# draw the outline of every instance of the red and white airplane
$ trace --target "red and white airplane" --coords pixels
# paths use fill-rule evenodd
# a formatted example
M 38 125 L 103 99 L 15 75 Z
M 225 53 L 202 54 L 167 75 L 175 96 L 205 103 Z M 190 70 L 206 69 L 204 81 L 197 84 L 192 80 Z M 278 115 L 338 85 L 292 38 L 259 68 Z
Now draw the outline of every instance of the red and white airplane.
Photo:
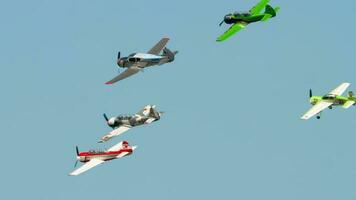
M 85 163 L 85 164 L 75 170 L 68 175 L 74 176 L 78 175 L 98 165 L 107 161 L 123 157 L 132 154 L 133 152 L 137 147 L 138 146 L 130 146 L 128 142 L 127 141 L 123 141 L 104 151 L 98 150 L 94 150 L 86 152 L 79 152 L 78 147 L 76 147 L 77 156 L 77 160 L 75 166 L 76 166 L 78 161 Z

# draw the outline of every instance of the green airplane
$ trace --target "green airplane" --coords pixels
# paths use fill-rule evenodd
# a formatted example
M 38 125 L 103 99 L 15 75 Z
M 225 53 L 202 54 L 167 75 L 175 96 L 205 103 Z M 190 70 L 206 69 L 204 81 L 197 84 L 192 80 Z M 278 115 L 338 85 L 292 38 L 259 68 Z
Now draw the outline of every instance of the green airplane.
M 343 83 L 336 88 L 326 95 L 322 96 L 313 96 L 312 94 L 312 90 L 309 91 L 310 103 L 314 106 L 302 116 L 301 119 L 307 120 L 315 115 L 317 115 L 317 119 L 320 119 L 322 111 L 327 108 L 332 109 L 333 106 L 341 106 L 346 109 L 350 107 L 355 104 L 356 100 L 356 97 L 354 97 L 354 93 L 350 90 L 347 97 L 343 96 L 341 96 L 344 91 L 349 87 L 350 83 Z
M 218 43 L 225 40 L 244 28 L 249 24 L 252 23 L 260 21 L 266 21 L 273 17 L 275 17 L 280 8 L 278 7 L 274 8 L 267 4 L 271 0 L 262 0 L 248 12 L 239 13 L 239 12 L 232 13 L 225 15 L 224 20 L 218 25 L 221 26 L 224 22 L 227 24 L 233 24 L 226 32 L 219 37 L 217 39 Z M 261 13 L 262 9 L 265 9 L 265 13 Z

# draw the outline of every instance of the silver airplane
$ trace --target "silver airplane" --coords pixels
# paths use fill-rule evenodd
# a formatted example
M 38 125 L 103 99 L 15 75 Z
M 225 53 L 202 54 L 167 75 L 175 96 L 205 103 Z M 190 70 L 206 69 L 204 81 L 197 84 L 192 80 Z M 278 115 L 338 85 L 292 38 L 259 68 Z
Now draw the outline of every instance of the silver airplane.
M 169 40 L 169 38 L 162 38 L 153 48 L 146 53 L 135 53 L 131 54 L 127 57 L 120 57 L 120 51 L 118 54 L 117 63 L 119 67 L 123 68 L 127 68 L 126 70 L 111 80 L 105 83 L 108 84 L 112 84 L 117 82 L 137 73 L 142 69 L 152 66 L 156 65 L 160 65 L 174 61 L 176 55 L 179 51 L 172 51 L 165 47 Z M 163 53 L 160 55 L 160 53 L 163 49 Z
M 100 143 L 105 142 L 116 136 L 117 136 L 125 132 L 131 128 L 137 126 L 151 123 L 159 120 L 163 113 L 164 112 L 159 112 L 155 109 L 156 105 L 148 105 L 144 107 L 144 109 L 135 114 L 131 116 L 123 116 L 123 115 L 115 117 L 110 118 L 109 119 L 105 113 L 103 115 L 107 122 L 108 126 L 109 126 L 115 130 L 112 131 L 108 134 L 102 137 L 98 142 Z

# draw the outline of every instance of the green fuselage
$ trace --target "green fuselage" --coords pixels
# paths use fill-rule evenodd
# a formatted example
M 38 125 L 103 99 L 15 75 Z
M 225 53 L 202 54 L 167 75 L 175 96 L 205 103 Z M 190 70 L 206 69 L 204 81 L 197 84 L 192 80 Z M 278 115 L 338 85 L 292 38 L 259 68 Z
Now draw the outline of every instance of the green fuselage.
M 348 101 L 356 101 L 356 97 L 348 97 L 340 96 L 327 95 L 323 96 L 313 96 L 310 98 L 310 102 L 313 106 L 314 105 L 321 101 L 333 103 L 332 107 L 333 106 L 343 105 Z
M 247 13 L 243 14 L 236 13 L 234 14 L 229 14 L 224 17 L 224 22 L 227 24 L 234 24 L 238 22 L 242 22 L 247 24 L 260 21 L 264 18 L 265 15 L 264 14 L 256 15 L 252 15 Z

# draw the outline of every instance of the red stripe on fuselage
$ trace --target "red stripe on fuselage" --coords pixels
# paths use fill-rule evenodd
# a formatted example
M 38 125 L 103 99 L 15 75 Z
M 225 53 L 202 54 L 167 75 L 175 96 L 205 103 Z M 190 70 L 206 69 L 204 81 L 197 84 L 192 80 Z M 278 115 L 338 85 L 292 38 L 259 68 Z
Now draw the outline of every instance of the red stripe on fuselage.
M 87 152 L 83 152 L 79 153 L 79 156 L 83 156 L 87 157 L 94 156 L 116 156 L 120 154 L 125 152 L 132 153 L 132 149 L 122 149 L 118 151 L 112 151 L 99 153 Z

